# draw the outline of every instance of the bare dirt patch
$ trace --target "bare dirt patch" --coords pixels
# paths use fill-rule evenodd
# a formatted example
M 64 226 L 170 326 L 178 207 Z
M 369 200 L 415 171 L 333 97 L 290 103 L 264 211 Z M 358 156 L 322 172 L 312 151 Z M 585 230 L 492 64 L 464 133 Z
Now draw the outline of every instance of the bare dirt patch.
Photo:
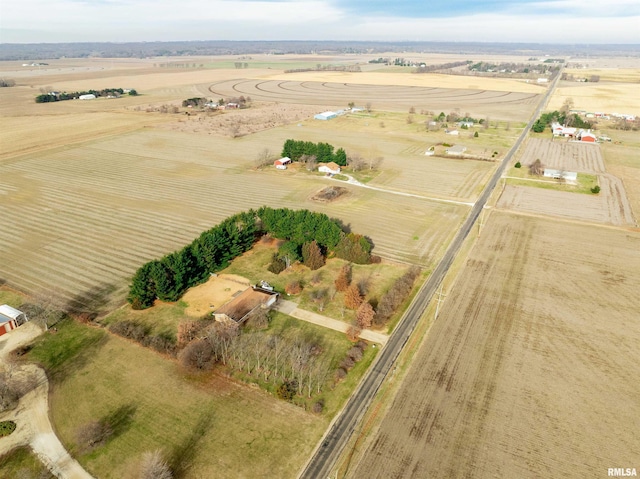
M 311 118 L 315 114 L 319 113 L 321 109 L 315 106 L 275 103 L 260 103 L 256 102 L 251 104 L 250 108 L 239 110 L 227 110 L 215 113 L 195 112 L 188 116 L 182 115 L 179 121 L 166 124 L 160 128 L 183 132 L 207 134 L 214 134 L 224 136 L 245 136 L 260 131 Z
M 334 201 L 346 195 L 350 194 L 350 192 L 347 188 L 338 186 L 330 186 L 322 189 L 312 196 L 311 200 L 319 202 L 326 203 Z
M 602 477 L 612 464 L 635 464 L 639 448 L 640 404 L 637 400 L 640 354 L 635 346 L 640 340 L 640 326 L 637 320 L 640 259 L 633 245 L 640 241 L 639 233 L 493 213 L 458 279 L 414 360 L 405 380 L 376 433 L 364 445 L 364 456 L 353 461 L 348 477 L 430 477 Z
M 185 314 L 195 317 L 202 317 L 209 314 L 232 299 L 234 295 L 250 287 L 250 283 L 248 279 L 238 275 L 226 274 L 222 274 L 211 278 L 207 282 L 191 288 L 183 295 L 182 300 L 188 303 Z

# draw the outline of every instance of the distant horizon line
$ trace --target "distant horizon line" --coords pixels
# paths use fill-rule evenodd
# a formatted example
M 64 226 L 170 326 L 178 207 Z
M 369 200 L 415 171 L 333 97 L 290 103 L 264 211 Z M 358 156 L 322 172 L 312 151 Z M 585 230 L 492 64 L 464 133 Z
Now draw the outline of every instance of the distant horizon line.
M 399 40 L 395 41 L 367 40 L 300 40 L 294 39 L 284 40 L 235 40 L 210 39 L 206 40 L 142 40 L 120 41 L 96 41 L 50 42 L 43 41 L 37 42 L 4 42 L 0 41 L 0 45 L 39 45 L 43 44 L 50 45 L 91 44 L 103 44 L 124 45 L 128 44 L 187 43 L 204 43 L 209 42 L 232 43 L 340 43 L 355 44 L 362 43 L 386 45 L 417 44 L 451 44 L 455 45 L 460 44 L 503 45 L 546 45 L 569 46 L 609 45 L 614 46 L 640 46 L 640 42 L 636 43 L 619 43 L 593 42 L 546 42 L 498 41 L 474 41 L 468 40 L 462 41 L 448 40 L 450 41 L 428 40 Z

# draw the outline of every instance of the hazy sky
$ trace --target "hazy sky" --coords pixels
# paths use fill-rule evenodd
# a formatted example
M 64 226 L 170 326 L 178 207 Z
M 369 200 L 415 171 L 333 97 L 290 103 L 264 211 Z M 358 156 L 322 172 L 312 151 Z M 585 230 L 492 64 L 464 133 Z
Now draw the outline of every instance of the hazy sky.
M 604 0 L 597 2 L 585 0 L 452 0 L 221 0 L 0 0 L 0 42 L 32 43 L 37 42 L 213 40 L 363 40 L 543 42 L 580 43 L 640 43 L 640 0 Z

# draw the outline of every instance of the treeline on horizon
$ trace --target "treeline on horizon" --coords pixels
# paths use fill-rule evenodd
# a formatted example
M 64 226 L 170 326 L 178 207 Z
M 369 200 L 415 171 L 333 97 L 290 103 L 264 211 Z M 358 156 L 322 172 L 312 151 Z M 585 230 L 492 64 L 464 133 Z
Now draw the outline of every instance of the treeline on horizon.
M 235 258 L 251 248 L 259 237 L 268 234 L 274 238 L 286 240 L 290 247 L 284 249 L 302 249 L 306 244 L 315 243 L 325 255 L 330 254 L 355 262 L 366 263 L 370 261 L 371 243 L 363 236 L 345 232 L 338 220 L 330 218 L 325 214 L 305 210 L 275 209 L 264 206 L 255 211 L 251 210 L 237 214 L 227 218 L 219 224 L 204 232 L 190 244 L 159 259 L 148 262 L 139 268 L 133 277 L 127 300 L 131 304 L 133 309 L 144 309 L 152 306 L 156 298 L 165 301 L 177 301 L 187 289 L 206 280 L 210 274 L 225 268 Z
M 565 55 L 571 55 L 573 59 L 590 57 L 594 55 L 612 55 L 639 56 L 637 45 L 629 44 L 591 44 L 588 49 L 579 44 L 505 43 L 489 42 L 406 42 L 362 41 L 246 41 L 216 40 L 211 41 L 133 42 L 10 43 L 3 43 L 0 60 L 17 60 L 24 61 L 45 59 L 72 58 L 138 58 L 174 56 L 224 55 L 271 54 L 330 54 L 341 53 L 372 54 L 390 52 L 477 54 Z

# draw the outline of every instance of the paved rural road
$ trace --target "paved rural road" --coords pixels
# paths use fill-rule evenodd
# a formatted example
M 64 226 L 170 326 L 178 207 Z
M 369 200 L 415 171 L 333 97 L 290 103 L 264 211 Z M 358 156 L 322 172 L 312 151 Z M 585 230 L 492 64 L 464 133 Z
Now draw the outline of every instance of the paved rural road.
M 299 477 L 301 479 L 318 479 L 327 478 L 354 430 L 362 418 L 378 390 L 426 309 L 433 295 L 449 269 L 460 249 L 462 244 L 474 225 L 479 215 L 511 160 L 513 155 L 517 151 L 557 85 L 562 73 L 562 66 L 555 80 L 541 100 L 539 105 L 524 130 L 490 180 L 441 260 L 429 278 L 421 288 L 367 374 L 342 411 L 334 420 Z

